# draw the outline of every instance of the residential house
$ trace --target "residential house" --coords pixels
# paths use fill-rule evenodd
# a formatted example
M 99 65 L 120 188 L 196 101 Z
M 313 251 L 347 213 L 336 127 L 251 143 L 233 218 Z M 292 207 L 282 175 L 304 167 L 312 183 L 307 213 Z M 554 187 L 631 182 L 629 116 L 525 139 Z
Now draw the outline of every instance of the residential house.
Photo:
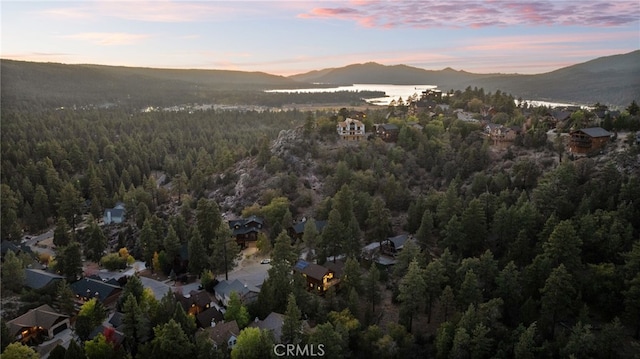
M 237 338 L 240 332 L 237 322 L 234 319 L 233 321 L 222 323 L 217 323 L 214 325 L 203 329 L 213 341 L 216 348 L 222 348 L 226 347 L 229 351 L 234 347 L 237 342 Z
M 69 317 L 65 315 L 58 313 L 48 305 L 44 304 L 6 323 L 9 329 L 10 337 L 25 344 L 34 344 L 42 342 L 43 340 L 52 338 L 59 333 L 70 327 Z
M 327 291 L 331 287 L 336 286 L 340 283 L 340 279 L 336 275 L 335 271 L 323 266 L 302 260 L 300 260 L 294 265 L 293 269 L 294 273 L 300 273 L 305 278 L 307 285 L 307 290 L 316 292 L 322 294 Z
M 264 225 L 264 220 L 260 217 L 254 216 L 246 218 L 237 219 L 228 221 L 230 227 L 232 231 L 232 235 L 236 238 L 236 242 L 242 247 L 240 248 L 245 248 L 248 242 L 253 242 L 257 241 L 258 233 L 261 232 Z
M 116 302 L 122 291 L 122 287 L 112 284 L 103 282 L 103 281 L 91 278 L 84 278 L 71 284 L 70 286 L 72 290 L 76 295 L 77 299 L 82 302 L 95 298 L 106 306 L 113 304 Z
M 125 208 L 124 203 L 118 202 L 114 208 L 105 209 L 103 217 L 103 223 L 108 225 L 113 223 L 118 224 L 124 222 L 125 218 Z
M 284 323 L 285 315 L 275 312 L 271 312 L 264 320 L 260 320 L 256 317 L 254 321 L 247 326 L 252 327 L 258 328 L 262 330 L 266 330 L 270 331 L 273 335 L 274 339 L 276 343 L 281 343 L 282 328 Z M 306 320 L 302 320 L 303 331 L 308 331 L 310 328 L 308 323 Z
M 177 301 L 181 304 L 186 313 L 194 316 L 211 307 L 212 299 L 210 295 L 206 291 L 202 290 L 199 291 L 193 290 L 188 294 L 184 295 L 176 292 L 176 297 Z
M 386 142 L 396 142 L 398 138 L 399 131 L 399 127 L 394 124 L 379 124 L 375 126 L 376 131 L 376 135 Z
M 303 235 L 304 235 L 305 227 L 307 223 L 306 219 L 303 219 L 303 221 L 297 223 L 290 227 L 288 231 L 291 238 L 294 239 L 302 239 Z M 327 221 L 315 221 L 316 231 L 321 234 L 323 230 L 326 225 Z
M 237 279 L 232 281 L 222 280 L 214 287 L 215 297 L 218 301 L 220 303 L 226 307 L 227 306 L 232 292 L 236 292 L 239 296 L 241 301 L 245 304 L 253 303 L 257 298 L 260 291 L 258 288 L 247 284 L 244 284 Z
M 516 137 L 522 133 L 522 129 L 518 126 L 513 126 L 509 127 L 498 124 L 487 123 L 484 128 L 485 132 L 494 144 L 501 142 L 511 142 L 515 141 Z
M 37 269 L 27 268 L 23 271 L 25 272 L 25 277 L 24 286 L 28 288 L 35 289 L 40 289 L 46 287 L 50 285 L 56 285 L 65 278 L 60 275 L 45 270 Z
M 18 244 L 8 240 L 3 240 L 0 243 L 0 250 L 2 259 L 3 261 L 6 254 L 10 249 L 14 254 L 18 255 L 22 253 L 26 253 L 33 256 L 33 252 L 29 246 L 22 244 Z
M 338 123 L 337 126 L 337 132 L 341 139 L 347 141 L 360 141 L 365 138 L 365 127 L 364 123 L 356 119 L 348 118 L 346 120 Z
M 224 315 L 219 309 L 214 306 L 212 306 L 202 311 L 195 316 L 198 327 L 203 328 L 215 326 L 218 323 L 224 322 Z
M 570 132 L 569 151 L 576 154 L 585 154 L 599 151 L 606 146 L 609 141 L 612 134 L 600 127 L 594 127 L 590 128 L 586 128 L 577 130 Z
M 392 237 L 390 237 L 382 241 L 380 248 L 382 254 L 387 255 L 394 257 L 401 251 L 408 240 L 413 240 L 413 238 L 406 234 L 401 234 L 403 235 L 399 235 Z

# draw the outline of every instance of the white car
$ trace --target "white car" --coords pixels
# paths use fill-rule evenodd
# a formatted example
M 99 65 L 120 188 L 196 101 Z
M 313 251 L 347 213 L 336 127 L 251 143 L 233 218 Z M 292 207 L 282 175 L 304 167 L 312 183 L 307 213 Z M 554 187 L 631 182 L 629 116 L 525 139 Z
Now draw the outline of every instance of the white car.
M 260 261 L 262 262 L 259 263 L 264 264 L 270 264 L 270 259 L 266 258 L 268 259 L 264 259 Z

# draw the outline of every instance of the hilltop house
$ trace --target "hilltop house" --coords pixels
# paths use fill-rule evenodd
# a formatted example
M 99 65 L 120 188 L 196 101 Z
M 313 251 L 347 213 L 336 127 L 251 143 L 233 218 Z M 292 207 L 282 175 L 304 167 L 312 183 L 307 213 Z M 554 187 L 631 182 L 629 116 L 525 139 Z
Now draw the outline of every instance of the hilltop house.
M 396 142 L 398 138 L 399 131 L 399 127 L 394 124 L 379 124 L 375 126 L 376 131 L 376 135 L 386 142 Z
M 577 130 L 570 132 L 569 149 L 571 153 L 581 154 L 585 154 L 597 151 L 605 147 L 612 134 L 600 127 L 594 127 L 590 128 L 586 128 Z
M 48 305 L 44 304 L 39 307 L 30 310 L 26 313 L 12 320 L 7 322 L 10 337 L 25 344 L 30 343 L 38 343 L 45 339 L 53 338 L 57 334 L 70 327 L 69 317 L 65 315 L 56 312 Z
M 253 242 L 257 241 L 258 234 L 262 229 L 264 225 L 264 220 L 256 215 L 246 218 L 237 219 L 228 221 L 230 229 L 232 230 L 232 234 L 236 239 L 236 241 L 241 248 L 245 248 L 248 242 Z
M 364 123 L 358 120 L 350 118 L 345 119 L 347 120 L 337 123 L 337 132 L 341 139 L 347 141 L 360 141 L 365 138 L 365 127 Z
M 304 235 L 305 229 L 307 223 L 306 219 L 302 221 L 295 224 L 289 228 L 289 234 L 292 239 L 302 239 L 303 235 Z M 316 231 L 321 234 L 323 230 L 326 225 L 327 221 L 315 221 Z
M 316 291 L 317 293 L 322 294 L 327 291 L 330 287 L 338 285 L 340 281 L 334 270 L 328 268 L 317 264 L 308 262 L 300 259 L 295 265 L 293 269 L 294 273 L 300 273 L 305 278 L 307 285 L 307 290 L 312 291 Z
M 380 246 L 380 250 L 382 254 L 394 257 L 401 251 L 408 240 L 413 240 L 413 238 L 406 234 L 401 234 L 403 235 L 399 235 L 392 237 L 390 237 L 382 241 Z
M 114 208 L 105 209 L 103 219 L 104 224 L 110 224 L 114 223 L 117 224 L 122 223 L 125 219 L 125 207 L 123 202 L 117 202 Z

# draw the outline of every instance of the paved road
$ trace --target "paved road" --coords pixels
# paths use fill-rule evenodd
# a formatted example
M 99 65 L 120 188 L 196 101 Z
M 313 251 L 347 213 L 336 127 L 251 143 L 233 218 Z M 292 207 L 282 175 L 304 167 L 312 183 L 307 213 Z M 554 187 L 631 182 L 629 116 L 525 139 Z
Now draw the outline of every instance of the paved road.
M 233 271 L 228 272 L 228 277 L 230 281 L 237 279 L 244 283 L 258 287 L 262 285 L 265 280 L 268 276 L 268 270 L 272 266 L 269 264 L 260 264 L 261 257 L 256 257 L 253 255 L 255 252 L 255 248 L 251 248 L 243 251 L 243 258 Z M 225 275 L 224 273 L 217 276 L 218 281 L 225 280 Z

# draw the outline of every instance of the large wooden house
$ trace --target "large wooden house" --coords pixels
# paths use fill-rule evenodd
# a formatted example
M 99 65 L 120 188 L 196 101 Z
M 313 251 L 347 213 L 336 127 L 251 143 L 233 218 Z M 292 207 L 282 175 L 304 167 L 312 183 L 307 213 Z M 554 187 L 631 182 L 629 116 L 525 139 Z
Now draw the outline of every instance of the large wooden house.
M 248 243 L 257 241 L 259 232 L 262 231 L 264 225 L 264 221 L 262 218 L 255 216 L 249 216 L 251 217 L 232 220 L 229 221 L 229 226 L 232 231 L 232 235 L 236 238 L 236 241 L 241 248 L 245 248 Z
M 305 278 L 307 285 L 307 290 L 322 294 L 326 292 L 331 287 L 338 285 L 340 280 L 337 276 L 335 271 L 326 267 L 313 263 L 302 260 L 300 260 L 294 265 L 293 271 L 300 274 Z
M 399 132 L 399 127 L 394 124 L 377 124 L 376 127 L 376 135 L 386 142 L 396 142 L 398 138 Z
M 586 128 L 577 130 L 570 132 L 569 151 L 576 154 L 586 154 L 596 152 L 604 148 L 609 141 L 612 134 L 601 127 L 594 127 L 590 128 Z
M 345 119 L 347 120 L 337 123 L 337 132 L 341 139 L 347 141 L 362 141 L 365 137 L 365 127 L 364 123 L 358 120 L 350 118 Z

